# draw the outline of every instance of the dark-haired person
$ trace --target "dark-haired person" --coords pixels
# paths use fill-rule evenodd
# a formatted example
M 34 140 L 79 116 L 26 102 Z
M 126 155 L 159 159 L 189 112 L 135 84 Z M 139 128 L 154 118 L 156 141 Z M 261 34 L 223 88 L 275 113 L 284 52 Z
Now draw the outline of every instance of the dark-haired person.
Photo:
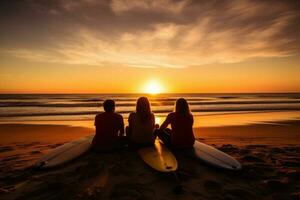
M 92 146 L 96 149 L 110 149 L 119 146 L 121 142 L 124 135 L 124 124 L 123 117 L 119 114 L 115 113 L 115 102 L 112 100 L 105 100 L 103 104 L 104 110 L 104 112 L 97 115 L 96 115 L 94 124 L 96 128 L 96 133 L 93 139 Z
M 168 146 L 172 148 L 178 149 L 185 148 L 192 148 L 194 144 L 195 140 L 195 138 L 193 132 L 193 116 L 190 111 L 188 103 L 184 98 L 180 98 L 176 101 L 175 106 L 175 112 L 170 113 L 162 124 L 159 129 L 156 133 L 161 140 Z M 169 124 L 171 125 L 171 129 L 167 128 Z
M 129 125 L 126 130 L 130 143 L 137 146 L 150 145 L 154 144 L 155 137 L 154 133 L 155 123 L 155 119 L 154 115 L 151 111 L 151 109 L 149 101 L 146 97 L 140 97 L 137 101 L 136 108 L 136 112 L 134 112 L 130 113 L 128 121 Z

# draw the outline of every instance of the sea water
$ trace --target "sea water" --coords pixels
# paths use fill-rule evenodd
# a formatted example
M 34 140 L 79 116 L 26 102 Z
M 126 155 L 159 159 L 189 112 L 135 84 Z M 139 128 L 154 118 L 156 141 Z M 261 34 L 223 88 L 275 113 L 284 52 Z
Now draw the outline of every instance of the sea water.
M 155 95 L 135 94 L 0 94 L 0 123 L 12 122 L 43 121 L 92 121 L 97 113 L 103 112 L 102 104 L 105 99 L 114 99 L 116 103 L 116 111 L 127 118 L 130 112 L 134 111 L 137 99 L 141 96 L 147 96 L 151 103 L 152 110 L 156 116 L 158 124 L 169 112 L 174 111 L 174 106 L 176 99 L 183 97 L 188 101 L 192 112 L 194 116 L 213 116 L 233 114 L 248 113 L 248 116 L 254 113 L 271 113 L 278 112 L 291 113 L 287 115 L 297 118 L 300 117 L 300 93 L 270 94 L 271 93 L 241 94 L 188 94 L 159 94 Z

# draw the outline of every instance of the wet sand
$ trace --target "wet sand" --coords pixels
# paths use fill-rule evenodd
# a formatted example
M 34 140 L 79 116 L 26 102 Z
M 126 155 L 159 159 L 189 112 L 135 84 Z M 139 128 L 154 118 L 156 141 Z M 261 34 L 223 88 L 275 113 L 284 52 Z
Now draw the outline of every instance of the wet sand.
M 69 141 L 93 133 L 92 129 L 87 128 L 61 125 L 5 124 L 0 124 L 0 199 L 230 199 L 300 199 L 300 121 L 293 120 L 273 123 L 257 124 L 237 126 L 195 128 L 195 134 L 200 141 L 213 145 L 236 158 L 242 163 L 243 169 L 238 172 L 230 172 L 212 168 L 196 160 L 186 156 L 182 153 L 175 153 L 179 165 L 178 176 L 180 183 L 183 187 L 183 191 L 177 190 L 179 182 L 173 174 L 164 174 L 157 172 L 146 166 L 134 151 L 126 149 L 107 153 L 100 153 L 90 152 L 63 166 L 50 170 L 36 170 L 29 167 L 40 157 L 52 149 Z

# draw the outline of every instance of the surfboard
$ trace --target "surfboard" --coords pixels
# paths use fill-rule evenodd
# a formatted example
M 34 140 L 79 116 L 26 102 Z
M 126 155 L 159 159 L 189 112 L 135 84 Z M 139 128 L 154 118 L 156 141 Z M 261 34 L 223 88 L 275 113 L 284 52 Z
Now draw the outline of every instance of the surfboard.
M 145 147 L 138 150 L 138 153 L 144 162 L 152 168 L 158 171 L 163 172 L 169 172 L 176 171 L 178 166 L 177 161 L 175 157 L 171 151 L 158 139 L 156 139 L 154 145 L 150 147 Z
M 79 139 L 71 141 L 56 148 L 47 154 L 43 156 L 40 160 L 39 159 L 35 165 L 36 166 L 42 168 L 48 168 L 55 167 L 68 162 L 78 157 L 89 150 L 91 146 L 93 137 L 93 135 L 89 136 L 83 137 Z
M 195 141 L 194 147 L 194 151 L 195 155 L 199 160 L 203 161 L 208 164 L 215 167 L 231 170 L 240 170 L 242 167 L 240 163 L 235 159 L 229 155 L 211 146 L 198 141 Z

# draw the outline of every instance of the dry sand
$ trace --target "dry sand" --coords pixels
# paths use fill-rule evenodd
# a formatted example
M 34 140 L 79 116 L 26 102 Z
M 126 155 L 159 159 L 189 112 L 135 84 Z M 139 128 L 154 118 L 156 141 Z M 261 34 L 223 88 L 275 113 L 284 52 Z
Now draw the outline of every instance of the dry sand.
M 50 170 L 35 170 L 30 167 L 38 158 L 52 149 L 66 142 L 93 133 L 92 129 L 59 125 L 40 125 L 4 124 L 0 125 L 0 199 L 112 199 L 241 199 L 300 199 L 300 121 L 287 121 L 274 124 L 258 124 L 239 126 L 200 128 L 195 130 L 196 135 L 204 142 L 213 145 L 236 158 L 242 163 L 243 169 L 238 172 L 230 172 L 212 168 L 196 160 L 186 156 L 182 153 L 175 153 L 179 164 L 178 176 L 180 183 L 183 187 L 183 191 L 177 190 L 178 182 L 173 174 L 164 174 L 157 172 L 146 166 L 134 151 L 126 149 L 107 153 L 100 153 L 90 152 L 71 162 L 58 168 Z

